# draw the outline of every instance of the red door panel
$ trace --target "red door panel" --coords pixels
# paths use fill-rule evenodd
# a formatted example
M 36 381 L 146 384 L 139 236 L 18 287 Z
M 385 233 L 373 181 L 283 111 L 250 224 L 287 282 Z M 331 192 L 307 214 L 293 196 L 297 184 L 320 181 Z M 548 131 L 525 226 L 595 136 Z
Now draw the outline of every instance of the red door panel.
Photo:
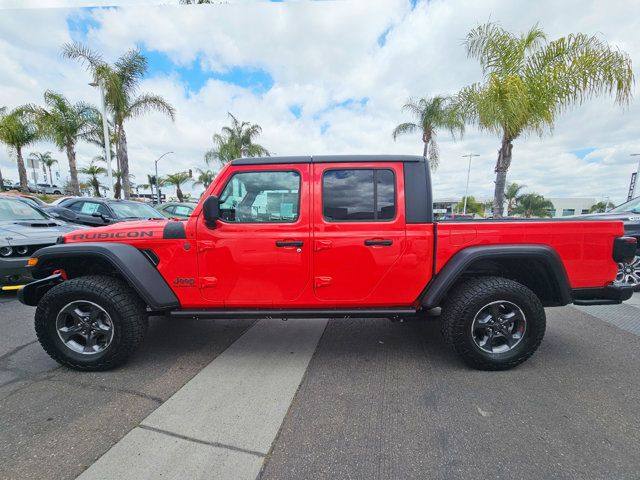
M 347 213 L 343 205 L 332 203 L 335 198 L 323 199 L 323 177 L 339 176 L 338 172 L 358 170 L 373 171 L 372 167 L 361 167 L 357 165 L 341 163 L 331 164 L 313 164 L 314 201 L 313 206 L 313 234 L 314 244 L 313 267 L 313 285 L 315 297 L 321 301 L 333 301 L 344 304 L 352 304 L 366 299 L 368 304 L 377 303 L 395 303 L 395 293 L 391 291 L 384 292 L 380 288 L 395 266 L 399 263 L 406 246 L 405 231 L 403 180 L 403 169 L 401 163 L 376 163 L 375 170 L 392 171 L 395 184 L 395 216 L 388 220 L 374 220 L 358 218 L 359 212 Z M 350 186 L 350 178 L 337 178 L 332 186 L 335 196 L 342 195 L 339 189 Z M 343 198 L 353 198 L 359 194 L 353 190 L 345 193 Z M 349 217 L 349 220 L 335 220 L 339 217 Z
M 201 215 L 198 221 L 198 255 L 201 295 L 208 301 L 223 301 L 227 308 L 282 306 L 291 306 L 302 295 L 310 280 L 311 245 L 310 230 L 310 199 L 309 184 L 310 166 L 306 164 L 289 165 L 253 166 L 248 169 L 237 168 L 226 171 L 228 178 L 220 181 L 220 190 L 213 193 L 220 195 L 233 175 L 244 172 L 259 172 L 294 171 L 300 176 L 300 195 L 297 220 L 293 222 L 283 222 L 271 219 L 262 223 L 239 220 L 235 223 L 220 219 L 215 229 L 207 228 Z M 257 208 L 249 204 L 244 206 L 240 204 L 238 208 L 251 212 Z M 268 208 L 268 198 L 260 208 Z

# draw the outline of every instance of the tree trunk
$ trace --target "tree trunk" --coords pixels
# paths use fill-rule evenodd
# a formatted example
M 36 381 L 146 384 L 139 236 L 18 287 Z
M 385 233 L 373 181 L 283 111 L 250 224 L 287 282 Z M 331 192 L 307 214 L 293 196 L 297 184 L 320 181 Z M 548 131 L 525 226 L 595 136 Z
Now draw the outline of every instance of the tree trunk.
M 176 194 L 178 198 L 179 202 L 183 202 L 183 194 L 179 186 L 177 186 L 176 189 Z
M 116 182 L 114 186 L 114 198 L 119 199 L 121 198 L 121 192 L 122 188 L 120 180 L 120 177 L 116 177 Z
M 501 147 L 498 153 L 498 157 L 495 169 L 496 175 L 494 197 L 494 218 L 502 218 L 504 209 L 505 191 L 507 173 L 511 163 L 513 145 L 512 144 L 512 139 L 505 134 L 502 139 Z
M 92 184 L 94 189 L 94 195 L 97 197 L 101 197 L 99 189 L 100 186 L 97 177 L 94 176 L 91 181 Z
M 129 165 L 128 160 L 127 144 L 126 135 L 122 124 L 118 126 L 117 157 L 120 165 L 121 181 L 124 199 L 129 199 L 130 197 Z
M 66 145 L 66 151 L 69 165 L 70 179 L 70 184 L 73 195 L 78 196 L 80 195 L 77 166 L 76 161 L 75 145 L 71 142 Z
M 0 170 L 0 192 L 4 191 L 4 180 L 2 175 L 1 168 Z
M 19 174 L 19 178 L 20 188 L 21 191 L 27 193 L 29 192 L 28 187 L 28 179 L 26 170 L 24 162 L 22 155 L 22 149 L 20 145 L 16 147 L 17 158 L 17 162 Z
M 48 169 L 49 175 L 49 183 L 50 187 L 53 187 L 53 182 L 51 168 L 49 165 Z

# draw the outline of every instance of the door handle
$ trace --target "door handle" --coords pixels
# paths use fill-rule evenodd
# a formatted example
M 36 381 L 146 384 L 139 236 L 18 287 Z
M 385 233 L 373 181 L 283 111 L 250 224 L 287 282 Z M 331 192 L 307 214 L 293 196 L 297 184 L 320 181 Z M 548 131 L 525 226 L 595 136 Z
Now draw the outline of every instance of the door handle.
M 391 246 L 393 243 L 393 241 L 389 239 L 368 239 L 364 241 L 365 246 Z
M 277 247 L 301 247 L 305 244 L 304 243 L 303 241 L 277 241 L 275 242 Z

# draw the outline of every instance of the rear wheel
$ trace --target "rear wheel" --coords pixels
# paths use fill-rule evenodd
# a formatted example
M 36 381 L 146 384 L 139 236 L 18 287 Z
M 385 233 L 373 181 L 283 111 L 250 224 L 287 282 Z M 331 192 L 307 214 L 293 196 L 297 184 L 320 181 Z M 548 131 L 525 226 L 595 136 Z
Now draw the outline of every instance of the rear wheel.
M 499 277 L 483 277 L 468 280 L 460 284 L 452 291 L 443 307 L 443 333 L 446 340 L 468 365 L 478 369 L 489 370 L 503 370 L 515 367 L 530 357 L 541 343 L 546 327 L 546 318 L 542 304 L 535 294 L 525 286 L 514 281 Z
M 615 280 L 616 284 L 633 286 L 636 290 L 640 290 L 640 251 L 638 251 L 634 259 L 631 263 L 618 263 L 618 272 Z
M 147 321 L 145 306 L 136 293 L 120 280 L 112 277 L 96 275 L 76 278 L 62 283 L 54 287 L 45 294 L 37 306 L 35 317 L 35 327 L 37 336 L 44 349 L 53 359 L 66 366 L 78 370 L 106 370 L 124 363 L 140 343 L 146 331 Z

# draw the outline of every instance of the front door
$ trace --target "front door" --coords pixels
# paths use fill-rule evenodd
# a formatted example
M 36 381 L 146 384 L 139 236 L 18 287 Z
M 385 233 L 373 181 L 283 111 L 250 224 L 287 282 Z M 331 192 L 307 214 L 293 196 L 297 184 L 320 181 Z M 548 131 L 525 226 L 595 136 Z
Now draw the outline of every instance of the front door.
M 400 162 L 388 163 L 377 163 L 375 168 L 361 168 L 354 164 L 347 165 L 340 163 L 314 164 L 314 255 L 313 264 L 314 290 L 316 298 L 322 301 L 334 301 L 338 304 L 356 304 L 364 300 L 367 305 L 394 304 L 394 293 L 403 287 L 395 283 L 394 265 L 398 264 L 405 247 L 405 225 L 403 187 L 403 167 Z
M 309 184 L 310 166 L 306 164 L 256 166 L 244 170 L 240 167 L 229 171 L 226 179 L 222 179 L 220 191 L 214 192 L 220 199 L 220 218 L 215 229 L 206 227 L 202 214 L 198 220 L 197 234 L 198 238 L 199 283 L 203 297 L 209 302 L 222 303 L 228 308 L 268 306 L 289 306 L 301 296 L 310 279 L 311 246 L 310 241 L 310 201 Z

